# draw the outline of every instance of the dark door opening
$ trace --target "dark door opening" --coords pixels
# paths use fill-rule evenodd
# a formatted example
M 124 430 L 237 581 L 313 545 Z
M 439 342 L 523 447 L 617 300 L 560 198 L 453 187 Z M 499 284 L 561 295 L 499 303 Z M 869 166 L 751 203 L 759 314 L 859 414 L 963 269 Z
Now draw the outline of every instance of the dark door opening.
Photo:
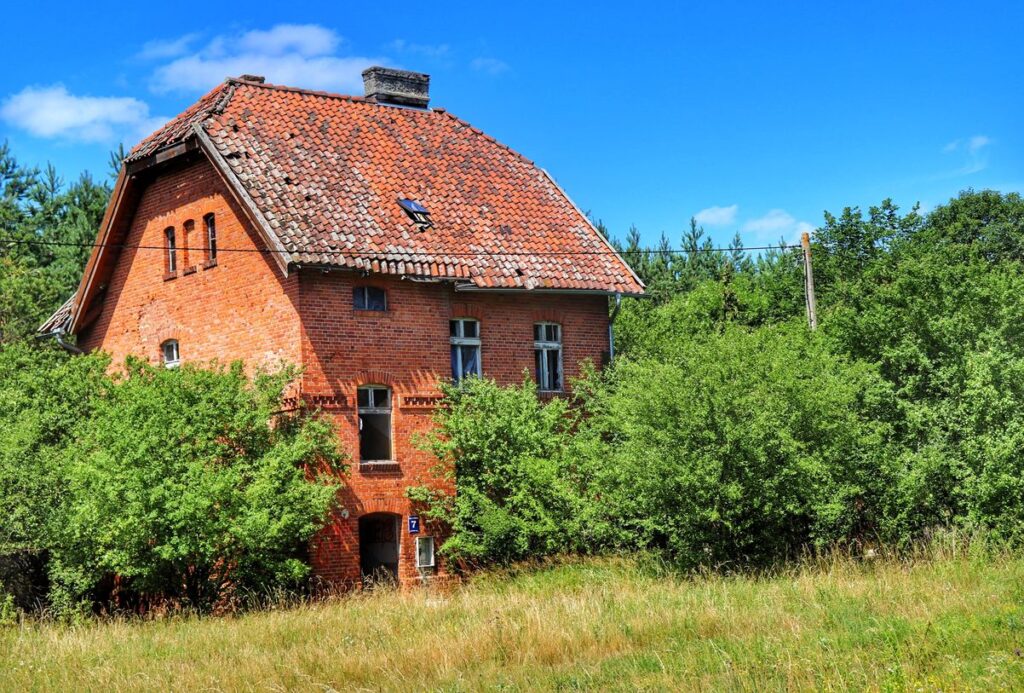
M 400 516 L 387 513 L 375 513 L 360 517 L 359 522 L 360 554 L 361 571 L 364 586 L 371 587 L 377 585 L 397 585 L 398 572 Z

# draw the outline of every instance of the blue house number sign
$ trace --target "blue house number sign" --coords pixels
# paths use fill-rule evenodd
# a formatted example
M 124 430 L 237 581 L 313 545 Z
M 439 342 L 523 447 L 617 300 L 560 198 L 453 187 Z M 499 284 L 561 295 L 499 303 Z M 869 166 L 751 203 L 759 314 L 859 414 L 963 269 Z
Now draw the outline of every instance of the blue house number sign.
M 418 515 L 410 515 L 408 518 L 408 530 L 410 534 L 418 534 L 420 530 L 420 520 Z

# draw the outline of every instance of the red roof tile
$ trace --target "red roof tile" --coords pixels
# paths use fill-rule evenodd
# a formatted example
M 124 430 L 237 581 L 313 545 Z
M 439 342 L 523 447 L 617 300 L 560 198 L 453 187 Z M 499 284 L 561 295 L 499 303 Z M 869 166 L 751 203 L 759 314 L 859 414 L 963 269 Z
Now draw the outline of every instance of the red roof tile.
M 229 80 L 133 149 L 129 162 L 186 139 L 198 122 L 256 205 L 293 263 L 348 267 L 383 273 L 460 279 L 484 288 L 570 289 L 641 294 L 643 285 L 545 171 L 467 123 L 439 109 L 427 110 L 380 105 L 360 98 L 261 84 Z M 398 198 L 411 198 L 428 208 L 434 226 L 421 231 L 396 202 Z

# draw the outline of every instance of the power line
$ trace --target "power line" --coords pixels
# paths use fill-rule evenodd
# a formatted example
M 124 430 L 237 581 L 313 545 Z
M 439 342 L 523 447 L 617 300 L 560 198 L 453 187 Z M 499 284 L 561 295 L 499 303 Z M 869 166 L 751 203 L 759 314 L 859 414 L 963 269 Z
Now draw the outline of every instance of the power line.
M 741 247 L 735 248 L 703 247 L 680 249 L 667 249 L 663 248 L 614 251 L 609 250 L 567 251 L 543 251 L 539 252 L 517 251 L 500 252 L 492 251 L 404 251 L 354 252 L 350 250 L 314 249 L 228 248 L 217 246 L 217 253 L 303 254 L 338 255 L 360 258 L 383 258 L 387 256 L 416 257 L 434 257 L 438 256 L 471 257 L 539 256 L 546 257 L 573 256 L 628 255 L 636 253 L 657 255 L 702 252 L 722 253 L 726 252 L 768 250 L 785 250 L 799 248 L 799 244 L 779 244 L 777 245 Z M 169 246 L 157 245 L 97 243 L 81 243 L 8 238 L 0 240 L 0 244 L 44 246 L 168 251 Z M 174 251 L 187 251 L 206 252 L 208 247 L 175 246 Z

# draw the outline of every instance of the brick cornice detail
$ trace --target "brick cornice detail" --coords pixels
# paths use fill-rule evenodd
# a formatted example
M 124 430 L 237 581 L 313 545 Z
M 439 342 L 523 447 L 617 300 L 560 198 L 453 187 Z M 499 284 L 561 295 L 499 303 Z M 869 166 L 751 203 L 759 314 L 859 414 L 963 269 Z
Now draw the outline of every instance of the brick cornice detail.
M 293 396 L 287 397 L 282 400 L 282 404 L 285 410 L 291 410 L 296 408 L 301 405 L 309 408 L 332 409 L 341 409 L 350 407 L 348 398 L 344 395 L 332 393 L 326 394 L 317 394 L 303 393 L 300 397 Z

